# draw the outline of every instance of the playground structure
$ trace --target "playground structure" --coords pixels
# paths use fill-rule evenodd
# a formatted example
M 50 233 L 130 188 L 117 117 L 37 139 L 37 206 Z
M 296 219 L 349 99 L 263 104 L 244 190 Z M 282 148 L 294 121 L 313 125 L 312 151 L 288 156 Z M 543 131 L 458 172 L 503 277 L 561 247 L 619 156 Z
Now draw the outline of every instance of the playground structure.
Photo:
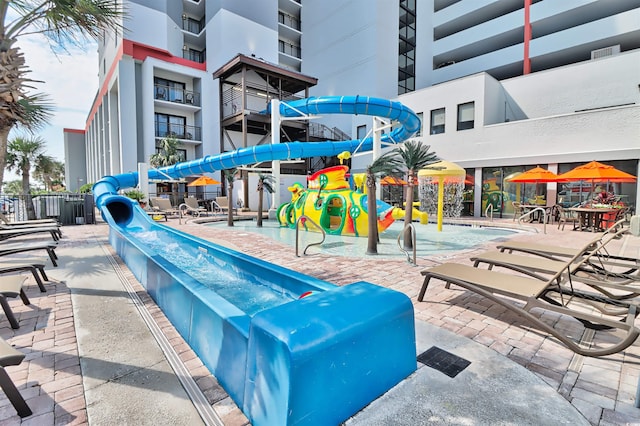
M 135 187 L 141 177 L 133 172 L 114 176 L 106 176 L 94 185 L 93 193 L 103 218 L 110 226 L 110 243 L 168 318 L 254 425 L 291 424 L 337 424 L 344 421 L 416 370 L 415 332 L 412 302 L 405 294 L 363 282 L 340 287 L 273 265 L 206 241 L 153 221 L 134 201 L 117 193 L 123 189 Z M 372 150 L 373 137 L 361 141 L 276 143 L 245 148 L 150 171 L 144 178 L 155 179 L 168 176 L 175 178 L 233 168 L 258 162 L 336 155 L 345 151 Z M 401 103 L 381 99 L 355 96 L 312 98 L 276 106 L 271 116 L 302 117 L 308 114 L 337 113 L 363 114 L 391 118 L 401 125 L 381 138 L 381 144 L 404 141 L 419 129 L 419 118 Z M 210 272 L 228 266 L 244 281 L 242 287 L 250 290 L 259 286 L 271 288 L 274 294 L 288 296 L 276 306 L 240 308 L 238 303 L 189 274 L 195 265 L 204 266 Z M 150 239 L 161 239 L 160 247 L 177 247 L 189 260 L 184 267 L 169 259 L 177 250 L 168 253 L 150 244 Z

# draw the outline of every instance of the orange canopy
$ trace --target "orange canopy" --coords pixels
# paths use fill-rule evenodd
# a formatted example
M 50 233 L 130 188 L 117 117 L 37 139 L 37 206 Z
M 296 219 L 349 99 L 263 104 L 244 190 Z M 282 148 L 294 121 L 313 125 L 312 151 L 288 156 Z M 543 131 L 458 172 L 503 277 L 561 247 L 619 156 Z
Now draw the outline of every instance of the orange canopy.
M 203 175 L 186 185 L 190 187 L 199 186 L 215 185 L 220 184 L 220 182 L 212 178 L 205 175 Z
M 396 177 L 390 176 L 385 176 L 385 177 L 381 179 L 380 184 L 383 185 L 407 185 L 407 182 L 402 179 Z
M 514 183 L 534 183 L 557 182 L 562 181 L 565 179 L 560 179 L 558 175 L 546 169 L 545 169 L 538 166 L 507 180 Z
M 559 176 L 559 178 L 569 181 L 579 181 L 583 180 L 600 181 L 623 182 L 634 182 L 638 179 L 632 175 L 617 169 L 612 166 L 600 163 L 596 161 L 591 162 L 577 167 Z

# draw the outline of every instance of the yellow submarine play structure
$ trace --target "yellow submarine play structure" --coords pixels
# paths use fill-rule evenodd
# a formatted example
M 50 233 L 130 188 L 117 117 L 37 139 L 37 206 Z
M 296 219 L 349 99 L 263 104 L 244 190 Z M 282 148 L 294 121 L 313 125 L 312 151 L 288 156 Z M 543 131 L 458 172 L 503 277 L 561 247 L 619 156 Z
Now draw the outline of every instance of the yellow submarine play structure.
M 308 217 L 328 234 L 337 235 L 368 236 L 368 218 L 367 199 L 368 195 L 364 191 L 364 174 L 358 174 L 353 176 L 356 189 L 352 189 L 347 179 L 348 167 L 343 165 L 339 165 L 320 170 L 308 177 L 307 189 L 301 183 L 296 183 L 287 189 L 292 193 L 292 202 L 281 204 L 277 210 L 277 218 L 280 225 L 295 228 L 299 219 L 303 216 Z M 404 218 L 404 210 L 390 205 L 382 200 L 376 199 L 378 232 L 384 232 L 396 219 Z M 427 223 L 427 214 L 414 208 L 413 217 L 419 219 L 421 223 Z M 315 231 L 315 227 L 304 223 L 304 229 Z

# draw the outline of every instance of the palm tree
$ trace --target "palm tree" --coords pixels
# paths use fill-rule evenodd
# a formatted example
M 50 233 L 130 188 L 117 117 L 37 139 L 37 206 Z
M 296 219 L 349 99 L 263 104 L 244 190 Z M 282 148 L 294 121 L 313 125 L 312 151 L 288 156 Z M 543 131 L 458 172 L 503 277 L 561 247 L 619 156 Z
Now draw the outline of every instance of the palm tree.
M 268 174 L 258 173 L 258 184 L 257 189 L 259 193 L 258 204 L 257 227 L 262 227 L 263 199 L 263 195 L 265 188 L 269 194 L 273 193 L 274 191 L 272 184 L 274 183 L 275 179 L 272 175 Z
M 367 250 L 366 254 L 372 255 L 377 254 L 378 233 L 377 212 L 376 185 L 376 179 L 377 175 L 392 175 L 401 173 L 400 167 L 401 163 L 397 152 L 395 150 L 386 153 L 374 160 L 366 169 L 367 204 L 368 216 L 368 235 Z
M 35 210 L 32 201 L 30 190 L 30 175 L 31 167 L 38 161 L 52 161 L 50 157 L 46 157 L 43 153 L 46 143 L 43 139 L 38 137 L 34 138 L 17 137 L 9 141 L 7 152 L 7 169 L 12 170 L 19 170 L 22 174 L 22 192 L 24 195 L 24 200 L 28 219 L 32 220 L 36 219 Z
M 42 155 L 36 161 L 33 176 L 44 183 L 45 190 L 50 191 L 53 189 L 53 185 L 64 180 L 64 164 L 48 156 Z
M 233 215 L 233 184 L 236 177 L 239 171 L 237 168 L 233 168 L 229 169 L 223 170 L 223 174 L 227 185 L 228 209 L 228 226 L 234 226 Z
M 106 29 L 122 29 L 120 20 L 124 13 L 120 3 L 112 0 L 85 0 L 81 1 L 59 0 L 13 0 L 9 1 L 4 0 L 0 2 L 0 164 L 5 164 L 7 155 L 9 133 L 14 126 L 19 125 L 31 131 L 35 131 L 51 117 L 51 106 L 46 95 L 30 93 L 34 83 L 39 82 L 28 78 L 29 71 L 24 56 L 17 43 L 21 37 L 36 34 L 41 34 L 50 40 L 52 48 L 63 47 L 68 43 L 82 45 L 86 37 L 98 39 Z M 0 167 L 0 187 L 4 178 L 4 167 Z
M 403 165 L 407 171 L 407 187 L 404 223 L 405 229 L 403 237 L 403 248 L 408 251 L 413 249 L 411 228 L 407 226 L 412 223 L 414 191 L 418 171 L 423 168 L 440 160 L 435 153 L 429 152 L 430 146 L 422 144 L 419 140 L 409 140 L 395 150 L 400 157 Z
M 184 160 L 184 159 L 179 150 L 182 144 L 176 137 L 165 137 L 160 140 L 158 144 L 159 151 L 149 157 L 149 163 L 152 167 L 157 168 L 170 166 L 178 163 Z M 176 194 L 173 197 L 178 198 L 177 189 L 177 184 L 172 183 L 172 194 Z M 171 203 L 175 205 L 176 201 L 175 198 Z

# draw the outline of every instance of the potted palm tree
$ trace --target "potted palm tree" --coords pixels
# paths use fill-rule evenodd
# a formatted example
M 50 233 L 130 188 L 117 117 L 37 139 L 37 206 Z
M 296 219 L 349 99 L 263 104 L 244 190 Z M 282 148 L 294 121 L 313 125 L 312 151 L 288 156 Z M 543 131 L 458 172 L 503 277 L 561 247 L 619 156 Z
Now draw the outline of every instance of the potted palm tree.
M 128 191 L 127 191 L 123 194 L 127 197 L 137 201 L 142 208 L 144 209 L 146 206 L 145 194 L 141 191 L 137 189 L 133 189 Z

